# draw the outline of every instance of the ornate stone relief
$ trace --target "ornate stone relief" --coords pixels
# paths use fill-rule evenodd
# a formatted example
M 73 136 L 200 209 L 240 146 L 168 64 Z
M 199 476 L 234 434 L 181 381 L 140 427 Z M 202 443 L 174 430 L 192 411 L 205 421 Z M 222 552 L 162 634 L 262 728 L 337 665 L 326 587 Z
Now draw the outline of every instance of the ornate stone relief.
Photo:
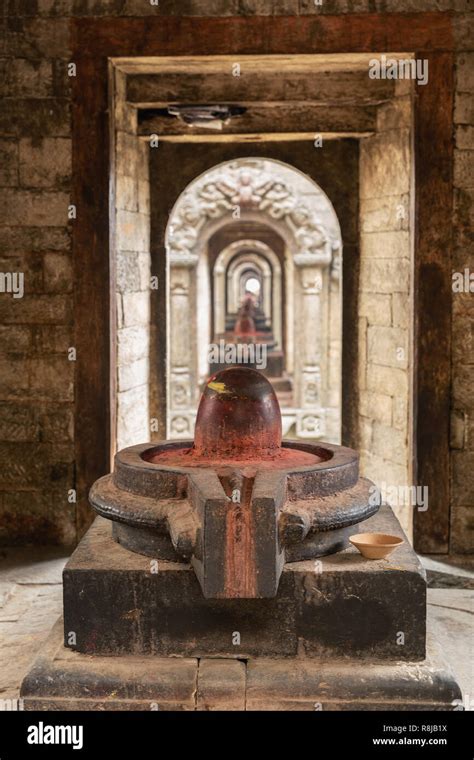
M 328 233 L 318 218 L 295 189 L 278 177 L 278 163 L 272 173 L 265 166 L 265 161 L 256 159 L 241 159 L 231 163 L 219 166 L 207 173 L 183 194 L 173 212 L 173 221 L 168 231 L 167 246 L 173 264 L 184 256 L 191 264 L 201 228 L 207 221 L 217 219 L 227 214 L 233 214 L 237 218 L 236 213 L 247 210 L 264 212 L 272 219 L 286 223 L 295 239 L 295 262 L 302 264 L 331 264 L 332 244 Z M 299 262 L 297 257 L 304 257 Z

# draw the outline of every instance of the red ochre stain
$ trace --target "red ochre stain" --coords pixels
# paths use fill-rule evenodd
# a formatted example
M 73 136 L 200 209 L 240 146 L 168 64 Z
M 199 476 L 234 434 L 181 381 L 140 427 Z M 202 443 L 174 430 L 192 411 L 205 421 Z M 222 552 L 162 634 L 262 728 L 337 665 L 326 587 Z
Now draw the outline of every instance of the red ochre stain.
M 199 405 L 196 422 L 194 443 L 192 447 L 182 449 L 174 447 L 152 452 L 144 457 L 147 461 L 165 466 L 215 468 L 223 462 L 240 466 L 257 465 L 259 469 L 286 469 L 315 465 L 325 459 L 305 450 L 282 447 L 281 413 L 276 395 L 270 382 L 257 370 L 244 367 L 231 367 L 215 374 L 208 380 Z
M 326 460 L 323 458 L 311 453 L 295 449 L 282 448 L 271 454 L 264 455 L 254 454 L 250 447 L 245 456 L 206 456 L 197 454 L 194 448 L 184 448 L 158 452 L 149 457 L 147 461 L 159 465 L 177 467 L 216 468 L 224 460 L 226 464 L 238 466 L 242 468 L 248 466 L 258 466 L 258 470 L 283 470 L 314 465 Z

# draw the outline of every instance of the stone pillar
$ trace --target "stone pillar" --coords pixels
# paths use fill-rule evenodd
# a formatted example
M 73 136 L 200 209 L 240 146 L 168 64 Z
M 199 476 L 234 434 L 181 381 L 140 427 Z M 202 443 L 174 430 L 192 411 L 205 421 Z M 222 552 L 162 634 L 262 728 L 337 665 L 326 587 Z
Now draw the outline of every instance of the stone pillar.
M 303 337 L 295 354 L 295 401 L 297 409 L 296 430 L 298 437 L 316 438 L 323 437 L 325 430 L 325 410 L 326 400 L 324 392 L 325 383 L 322 382 L 321 365 L 327 366 L 326 355 L 323 363 L 323 353 L 328 351 L 328 339 L 327 320 L 322 318 L 328 296 L 328 287 L 322 284 L 330 282 L 325 271 L 331 260 L 331 253 L 326 246 L 320 254 L 295 254 L 297 303 L 295 303 L 295 334 Z
M 265 322 L 267 326 L 271 323 L 272 317 L 272 276 L 271 272 L 265 270 L 263 273 L 263 283 L 261 280 L 262 291 L 261 296 L 262 294 L 263 309 L 265 317 Z
M 225 267 L 216 264 L 214 271 L 214 337 L 225 332 L 226 297 Z
M 170 261 L 168 332 L 168 357 L 169 369 L 168 388 L 169 408 L 167 428 L 167 438 L 189 438 L 193 435 L 196 382 L 195 329 L 195 317 L 193 310 L 195 299 L 195 269 L 197 262 L 197 256 L 172 257 Z

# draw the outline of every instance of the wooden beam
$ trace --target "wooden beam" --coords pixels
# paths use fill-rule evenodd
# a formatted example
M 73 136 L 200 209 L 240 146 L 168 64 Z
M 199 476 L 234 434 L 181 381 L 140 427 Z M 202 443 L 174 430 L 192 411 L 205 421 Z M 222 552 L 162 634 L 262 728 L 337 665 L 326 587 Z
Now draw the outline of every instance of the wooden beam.
M 415 115 L 416 153 L 416 197 L 415 288 L 415 374 L 414 397 L 416 403 L 415 418 L 416 483 L 428 487 L 428 510 L 421 512 L 414 509 L 414 537 L 416 550 L 423 553 L 445 553 L 449 550 L 450 498 L 449 437 L 451 382 L 451 351 L 452 271 L 451 260 L 452 238 L 452 172 L 453 158 L 452 125 L 454 61 L 451 54 L 423 54 L 429 62 L 429 85 L 418 87 Z
M 304 141 L 313 142 L 315 139 L 315 132 L 299 133 L 282 133 L 276 132 L 272 133 L 246 134 L 223 134 L 209 129 L 206 134 L 170 135 L 166 135 L 159 138 L 160 142 L 181 143 L 245 143 L 295 141 Z M 374 132 L 355 133 L 351 132 L 323 132 L 316 135 L 323 140 L 331 140 L 348 138 L 352 139 L 370 137 Z M 149 140 L 151 136 L 141 136 L 141 140 Z
M 71 20 L 71 45 L 76 57 L 93 56 L 112 57 L 185 55 L 302 54 L 346 53 L 396 51 L 440 51 L 453 49 L 453 37 L 450 13 L 431 13 L 383 14 L 371 13 L 339 15 L 222 17 L 218 18 L 171 16 L 102 19 L 85 17 Z
M 315 75 L 304 73 L 286 74 L 280 71 L 278 77 L 273 74 L 256 72 L 248 75 L 233 76 L 231 66 L 226 74 L 210 74 L 190 72 L 173 74 L 161 73 L 141 75 L 128 75 L 127 80 L 127 102 L 146 108 L 152 107 L 157 103 L 238 103 L 242 101 L 258 103 L 273 101 L 295 100 L 337 104 L 341 102 L 360 106 L 365 104 L 378 103 L 389 100 L 394 94 L 395 80 L 370 79 L 368 70 L 349 72 L 325 72 Z
M 375 106 L 347 108 L 334 108 L 296 103 L 289 106 L 282 104 L 249 104 L 249 110 L 241 116 L 231 119 L 230 123 L 223 126 L 222 134 L 242 134 L 268 132 L 276 130 L 280 133 L 291 132 L 311 132 L 315 133 L 330 132 L 362 133 L 375 131 L 377 111 Z M 144 111 L 138 111 L 138 135 L 157 134 L 161 136 L 172 135 L 208 134 L 209 130 L 197 127 L 190 127 L 179 119 L 160 116 Z
M 309 73 L 313 75 L 325 72 L 368 70 L 370 61 L 374 53 L 311 54 L 285 55 L 240 55 L 238 60 L 243 75 L 266 72 L 274 75 L 276 71 L 286 73 Z M 193 72 L 199 74 L 228 73 L 236 62 L 235 55 L 208 55 L 204 56 L 160 56 L 132 58 L 114 58 L 114 64 L 118 70 L 126 74 L 155 74 L 159 68 L 160 73 L 172 74 Z M 385 51 L 387 58 L 412 58 L 414 54 L 407 51 L 391 52 Z
M 72 166 L 73 188 L 71 201 L 76 207 L 76 218 L 73 224 L 74 305 L 76 362 L 75 367 L 75 455 L 77 503 L 76 508 L 76 521 L 78 536 L 82 535 L 93 519 L 88 502 L 88 492 L 93 482 L 110 469 L 110 413 L 109 386 L 110 372 L 109 265 L 109 145 L 107 125 L 107 60 L 99 57 L 82 61 L 73 80 L 72 119 L 73 162 Z M 93 166 L 94 180 L 90 181 Z

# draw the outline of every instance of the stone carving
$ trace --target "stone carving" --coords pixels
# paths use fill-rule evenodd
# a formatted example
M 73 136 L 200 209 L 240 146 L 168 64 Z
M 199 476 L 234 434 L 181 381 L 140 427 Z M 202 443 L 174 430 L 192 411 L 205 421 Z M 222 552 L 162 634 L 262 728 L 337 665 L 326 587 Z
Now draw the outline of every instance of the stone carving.
M 172 257 L 173 263 L 182 255 L 190 257 L 197 242 L 199 233 L 206 221 L 219 218 L 234 211 L 236 207 L 246 210 L 260 211 L 266 213 L 273 219 L 285 222 L 293 234 L 296 245 L 295 255 L 310 257 L 316 255 L 323 256 L 329 265 L 331 258 L 331 243 L 326 229 L 294 189 L 264 167 L 264 161 L 247 159 L 216 167 L 184 193 L 173 213 L 173 224 L 168 231 L 167 240 L 168 250 Z
M 296 420 L 296 433 L 299 438 L 318 438 L 324 435 L 324 420 L 321 414 L 309 413 L 303 413 L 305 414 L 298 413 Z
M 189 404 L 190 400 L 190 391 L 188 386 L 182 383 L 173 383 L 172 390 L 172 408 L 180 408 L 185 407 Z
M 173 415 L 170 422 L 170 429 L 172 437 L 181 438 L 187 438 L 192 436 L 194 428 L 194 419 L 189 415 Z

